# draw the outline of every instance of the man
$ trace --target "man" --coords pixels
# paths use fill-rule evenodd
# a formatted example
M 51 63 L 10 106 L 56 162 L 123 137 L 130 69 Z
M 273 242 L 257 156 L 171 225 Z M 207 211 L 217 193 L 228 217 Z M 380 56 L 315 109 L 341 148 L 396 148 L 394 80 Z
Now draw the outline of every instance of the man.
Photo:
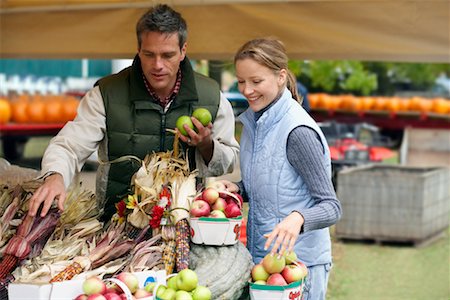
M 212 114 L 213 122 L 204 127 L 196 118 L 191 118 L 198 132 L 184 126 L 189 135 L 180 137 L 183 149 L 191 148 L 193 167 L 198 169 L 201 177 L 222 175 L 233 171 L 239 152 L 239 146 L 234 136 L 234 118 L 231 105 L 220 91 L 218 84 L 211 79 L 194 72 L 186 55 L 187 26 L 180 14 L 166 5 L 157 5 L 144 14 L 138 22 L 136 28 L 138 44 L 138 52 L 131 66 L 116 74 L 100 79 L 94 88 L 87 93 L 80 103 L 77 116 L 73 122 L 67 123 L 57 136 L 53 138 L 45 152 L 42 162 L 43 185 L 38 189 L 30 200 L 29 214 L 35 216 L 42 204 L 41 217 L 46 214 L 56 198 L 59 207 L 62 211 L 67 189 L 75 173 L 80 171 L 87 158 L 98 148 L 98 160 L 110 163 L 100 165 L 97 171 L 96 192 L 100 207 L 105 209 L 101 220 L 107 221 L 115 212 L 114 204 L 129 191 L 131 177 L 140 166 L 132 159 L 125 158 L 133 155 L 143 160 L 146 154 L 168 150 L 173 148 L 174 135 L 166 130 L 175 128 L 176 121 L 180 115 L 190 115 L 196 107 L 206 107 Z

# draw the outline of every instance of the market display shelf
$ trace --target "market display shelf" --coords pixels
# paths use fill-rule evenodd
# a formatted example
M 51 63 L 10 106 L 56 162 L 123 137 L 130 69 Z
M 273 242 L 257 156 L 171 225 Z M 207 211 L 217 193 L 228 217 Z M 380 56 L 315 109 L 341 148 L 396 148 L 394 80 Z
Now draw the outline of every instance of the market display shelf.
M 26 124 L 10 123 L 5 124 L 0 124 L 0 136 L 12 136 L 16 135 L 25 136 L 54 135 L 56 135 L 59 131 L 64 125 L 64 123 L 35 124 Z
M 315 120 L 319 122 L 330 121 L 334 121 L 346 123 L 355 123 L 366 122 L 377 126 L 381 128 L 392 129 L 402 129 L 408 127 L 442 129 L 450 129 L 450 115 L 446 115 L 433 113 L 409 112 L 372 111 L 356 112 L 337 110 L 313 109 L 310 113 Z

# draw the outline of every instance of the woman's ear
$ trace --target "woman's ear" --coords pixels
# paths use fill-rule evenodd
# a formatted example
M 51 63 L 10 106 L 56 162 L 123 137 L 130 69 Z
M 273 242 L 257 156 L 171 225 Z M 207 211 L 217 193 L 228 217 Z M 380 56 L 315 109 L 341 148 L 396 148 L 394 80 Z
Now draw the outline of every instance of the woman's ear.
M 278 84 L 280 86 L 282 86 L 286 84 L 287 82 L 287 75 L 288 77 L 287 71 L 286 69 L 282 69 L 279 71 Z

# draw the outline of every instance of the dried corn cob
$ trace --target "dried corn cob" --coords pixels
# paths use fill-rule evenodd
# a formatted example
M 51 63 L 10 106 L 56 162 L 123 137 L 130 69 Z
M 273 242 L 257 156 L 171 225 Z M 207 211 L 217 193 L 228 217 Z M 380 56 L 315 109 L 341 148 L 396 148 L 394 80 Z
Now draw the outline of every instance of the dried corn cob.
M 164 225 L 166 226 L 162 226 L 162 232 L 161 234 L 164 241 L 163 260 L 165 267 L 166 273 L 168 274 L 172 274 L 175 267 L 176 242 L 175 239 L 176 235 L 176 231 L 175 226 L 171 225 Z
M 72 279 L 75 275 L 80 274 L 83 270 L 82 266 L 79 263 L 75 262 L 71 264 L 61 272 L 59 273 L 50 280 L 50 283 L 57 282 L 59 282 Z
M 189 268 L 189 254 L 190 248 L 189 244 L 190 238 L 190 227 L 186 219 L 182 219 L 176 223 L 176 268 L 177 272 L 181 271 L 181 270 Z
M 165 269 L 167 274 L 172 274 L 175 266 L 175 261 L 176 245 L 176 241 L 174 240 L 170 240 L 165 243 L 163 254 L 163 258 Z

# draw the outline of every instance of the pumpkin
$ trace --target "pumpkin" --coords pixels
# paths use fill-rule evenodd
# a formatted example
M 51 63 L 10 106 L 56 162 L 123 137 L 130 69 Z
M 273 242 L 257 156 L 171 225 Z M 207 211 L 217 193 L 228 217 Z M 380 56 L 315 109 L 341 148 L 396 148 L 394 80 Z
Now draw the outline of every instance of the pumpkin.
M 44 112 L 47 124 L 48 123 L 58 123 L 63 122 L 65 121 L 61 113 L 62 109 L 62 103 L 59 97 L 54 96 L 48 99 L 45 104 Z
M 361 110 L 364 111 L 368 111 L 372 110 L 373 106 L 374 106 L 375 100 L 373 97 L 362 97 L 360 98 L 361 104 Z
M 436 98 L 432 100 L 432 111 L 439 114 L 445 114 L 448 112 L 450 112 L 450 101 L 443 98 Z
M 27 113 L 28 99 L 22 98 L 18 98 L 12 102 L 12 121 L 18 123 L 26 123 L 29 121 Z
M 46 105 L 43 99 L 39 96 L 35 96 L 28 104 L 26 108 L 26 112 L 28 117 L 28 121 L 32 123 L 45 123 L 46 119 L 45 114 L 45 105 Z
M 79 104 L 79 100 L 77 98 L 69 96 L 64 100 L 62 102 L 61 113 L 62 111 L 62 117 L 65 122 L 70 121 L 71 121 L 76 117 L 77 113 L 77 109 Z
M 390 111 L 391 112 L 398 112 L 400 109 L 400 99 L 396 97 L 392 97 L 390 98 L 386 98 L 386 102 L 385 106 L 386 110 Z
M 12 112 L 11 106 L 8 100 L 0 98 L 0 124 L 4 124 L 10 121 L 11 116 Z
M 254 265 L 250 254 L 244 245 L 240 242 L 230 246 L 207 246 L 191 244 L 190 257 L 190 268 L 195 271 L 198 276 L 200 285 L 207 286 L 211 291 L 212 295 L 212 299 L 222 299 L 231 300 L 240 298 L 251 277 L 251 270 Z

